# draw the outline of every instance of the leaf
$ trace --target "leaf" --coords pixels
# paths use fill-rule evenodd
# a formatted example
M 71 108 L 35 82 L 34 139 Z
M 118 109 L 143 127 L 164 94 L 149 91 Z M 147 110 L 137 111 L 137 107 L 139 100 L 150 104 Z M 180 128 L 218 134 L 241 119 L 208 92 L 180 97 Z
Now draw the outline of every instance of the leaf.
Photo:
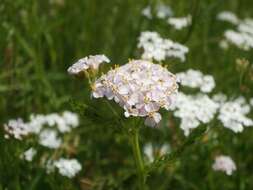
M 157 158 L 147 169 L 147 173 L 149 173 L 161 167 L 167 166 L 168 165 L 172 162 L 179 158 L 185 149 L 189 146 L 193 144 L 199 140 L 203 135 L 206 132 L 207 126 L 201 126 L 203 127 L 199 127 L 192 131 L 192 132 L 190 135 L 183 144 L 183 145 L 176 150 L 170 153 Z
M 103 114 L 103 113 L 98 107 L 100 106 L 96 106 L 96 108 L 91 105 L 90 105 L 83 103 L 79 103 L 72 99 L 69 102 L 73 110 L 79 113 L 83 116 L 88 120 L 93 123 L 97 125 L 102 125 L 106 126 L 110 125 L 117 126 L 121 125 L 118 118 L 108 116 L 108 114 Z

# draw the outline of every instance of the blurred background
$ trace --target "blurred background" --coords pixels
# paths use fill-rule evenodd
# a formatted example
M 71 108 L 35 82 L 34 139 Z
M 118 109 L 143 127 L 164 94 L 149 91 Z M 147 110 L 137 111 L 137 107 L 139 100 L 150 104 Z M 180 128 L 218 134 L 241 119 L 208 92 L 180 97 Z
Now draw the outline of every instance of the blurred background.
M 248 98 L 252 97 L 253 81 L 253 72 L 242 75 L 236 66 L 236 58 L 246 58 L 252 65 L 253 59 L 253 51 L 243 51 L 232 47 L 225 51 L 219 48 L 219 42 L 222 38 L 224 30 L 230 26 L 226 23 L 217 22 L 216 16 L 220 12 L 226 10 L 232 11 L 241 18 L 253 17 L 253 0 L 182 0 L 178 1 L 166 0 L 77 0 L 0 0 L 0 123 L 4 123 L 10 119 L 19 117 L 26 118 L 32 113 L 50 113 L 72 108 L 70 102 L 71 98 L 79 102 L 85 102 L 90 96 L 88 90 L 83 81 L 68 75 L 67 68 L 80 58 L 91 54 L 104 54 L 111 59 L 111 67 L 115 64 L 125 64 L 129 58 L 140 58 L 141 52 L 137 49 L 138 39 L 141 32 L 147 30 L 159 32 L 162 36 L 175 40 L 189 47 L 189 52 L 184 63 L 175 60 L 167 61 L 169 69 L 173 72 L 183 71 L 190 68 L 197 69 L 214 76 L 217 84 L 214 92 L 223 92 L 233 97 L 242 95 Z M 20 142 L 12 142 L 4 140 L 2 130 L 0 138 L 0 190 L 13 189 L 135 189 L 132 185 L 134 177 L 130 168 L 134 169 L 129 147 L 125 139 L 112 128 L 95 124 L 85 118 L 81 118 L 82 124 L 79 132 L 82 137 L 78 149 L 78 157 L 83 163 L 83 171 L 80 176 L 72 181 L 51 176 L 34 167 L 27 166 L 15 157 L 19 152 L 19 148 L 23 146 Z M 232 190 L 253 190 L 253 130 L 236 135 L 231 132 L 218 128 L 219 136 L 214 140 L 203 139 L 203 143 L 196 144 L 185 151 L 179 161 L 175 162 L 173 167 L 159 171 L 151 175 L 149 181 L 149 189 L 157 189 L 157 184 L 162 187 L 158 189 L 198 190 L 215 189 Z M 178 31 L 174 29 L 160 19 L 147 19 L 142 15 L 142 11 L 147 5 L 154 6 L 160 2 L 170 6 L 176 16 L 192 15 L 193 23 L 191 27 Z M 239 165 L 237 173 L 232 176 L 226 176 L 222 174 L 215 174 L 211 169 L 213 152 L 221 150 L 232 155 Z M 146 128 L 143 132 L 142 142 L 148 141 L 155 141 L 161 144 L 166 141 L 171 142 L 172 149 L 184 138 L 179 129 L 168 128 L 154 131 Z

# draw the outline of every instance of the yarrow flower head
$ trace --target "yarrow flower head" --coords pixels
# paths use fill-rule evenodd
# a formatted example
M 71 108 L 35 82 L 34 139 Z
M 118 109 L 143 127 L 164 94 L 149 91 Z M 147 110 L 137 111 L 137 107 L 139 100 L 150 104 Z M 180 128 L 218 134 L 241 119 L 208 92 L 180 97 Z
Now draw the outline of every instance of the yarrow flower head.
M 68 70 L 67 70 L 69 74 L 76 75 L 83 71 L 90 69 L 95 70 L 97 70 L 100 64 L 104 62 L 108 63 L 111 61 L 104 55 L 91 55 L 80 59 L 70 67 L 69 66 Z
M 215 86 L 215 81 L 212 75 L 205 75 L 201 72 L 197 70 L 190 69 L 185 72 L 181 72 L 176 74 L 177 77 L 181 85 L 193 88 L 200 88 L 201 91 L 205 93 L 211 92 Z
M 181 120 L 180 127 L 184 132 L 184 133 L 187 137 L 190 133 L 191 129 L 197 128 L 201 123 L 205 124 L 211 121 L 214 117 L 218 109 L 219 105 L 206 95 L 205 94 L 191 95 L 186 95 L 182 93 L 178 93 L 176 100 L 174 104 L 174 107 L 172 107 L 173 113 L 175 117 L 179 117 Z
M 229 18 L 231 23 L 232 21 L 234 25 L 235 24 L 237 28 L 236 30 L 232 29 L 229 29 L 224 32 L 224 34 L 225 40 L 221 40 L 224 45 L 226 41 L 227 42 L 234 45 L 243 50 L 248 51 L 253 48 L 253 21 L 251 18 L 247 18 L 243 20 L 240 20 L 235 17 L 236 18 L 232 18 L 232 15 L 228 16 L 228 14 L 224 19 L 226 18 L 228 22 Z
M 156 8 L 156 16 L 161 19 L 164 19 L 168 17 L 173 15 L 173 12 L 170 6 L 166 5 L 162 3 L 159 3 Z
M 160 19 L 166 19 L 168 17 L 173 15 L 173 12 L 170 6 L 166 5 L 162 3 L 157 4 L 154 8 L 154 14 L 156 15 L 152 15 L 151 6 L 149 5 L 145 7 L 142 11 L 142 15 L 149 19 L 153 19 L 151 18 L 156 17 Z
M 151 7 L 149 5 L 145 7 L 142 11 L 142 15 L 149 19 L 152 19 Z
M 232 12 L 228 11 L 224 11 L 220 12 L 217 16 L 217 19 L 223 21 L 229 22 L 229 23 L 237 25 L 239 22 L 240 21 L 236 15 Z
M 233 101 L 228 101 L 221 105 L 218 118 L 226 128 L 230 129 L 234 132 L 236 133 L 238 132 L 242 132 L 244 128 L 244 126 L 253 126 L 253 120 L 249 118 L 246 116 L 250 111 L 250 107 L 247 103 L 246 105 L 246 101 L 243 97 L 239 97 L 241 98 L 238 98 Z
M 4 128 L 6 132 L 5 138 L 10 138 L 8 137 L 12 136 L 17 139 L 20 140 L 25 136 L 29 135 L 30 134 L 40 134 L 42 130 L 45 126 L 50 127 L 56 127 L 58 132 L 63 133 L 70 132 L 71 130 L 79 125 L 79 120 L 78 115 L 69 111 L 64 111 L 62 114 L 54 113 L 44 115 L 42 114 L 32 114 L 29 121 L 25 122 L 21 119 L 13 119 L 8 121 L 8 123 L 4 124 Z
M 58 167 L 59 173 L 63 176 L 67 176 L 65 177 L 71 178 L 75 177 L 76 174 L 81 171 L 82 167 L 80 163 L 75 159 L 68 159 L 60 158 L 59 160 L 54 162 L 54 165 L 57 169 Z
M 21 140 L 24 136 L 27 136 L 30 132 L 29 128 L 26 124 L 22 119 L 18 118 L 19 119 L 13 119 L 9 120 L 7 124 L 4 124 L 4 128 L 7 133 L 6 132 L 5 138 L 10 138 L 8 137 L 12 136 L 17 139 Z
M 233 160 L 228 156 L 220 155 L 222 156 L 217 156 L 215 159 L 215 161 L 213 165 L 214 166 L 212 166 L 215 171 L 222 171 L 226 173 L 228 175 L 232 175 L 232 173 L 236 170 L 236 166 Z
M 180 30 L 188 26 L 192 23 L 192 19 L 191 15 L 186 16 L 188 17 L 172 17 L 168 18 L 168 24 L 172 25 L 176 30 Z
M 165 39 L 160 36 L 157 32 L 145 31 L 146 32 L 142 32 L 139 38 L 139 40 L 138 47 L 143 49 L 142 59 L 149 60 L 162 61 L 166 59 L 167 58 L 172 58 L 170 57 L 178 58 L 182 61 L 185 61 L 185 55 L 188 53 L 189 49 L 185 46 L 169 39 Z
M 252 35 L 245 33 L 232 30 L 227 30 L 224 35 L 227 41 L 233 44 L 239 48 L 243 50 L 247 51 L 252 48 L 253 48 L 253 35 Z
M 161 120 L 161 116 L 158 112 L 160 108 L 164 108 L 168 110 L 173 101 L 178 88 L 175 75 L 174 75 L 160 65 L 147 61 L 143 60 L 133 60 L 128 63 L 122 66 L 110 71 L 105 75 L 101 76 L 95 83 L 93 86 L 93 90 L 92 95 L 96 98 L 106 97 L 110 100 L 114 99 L 125 111 L 125 117 L 134 116 L 147 117 L 145 123 L 146 125 L 151 126 L 155 126 Z
M 68 111 L 64 111 L 62 114 L 54 113 L 44 115 L 42 114 L 31 114 L 29 122 L 25 122 L 21 119 L 11 120 L 6 124 L 4 126 L 6 133 L 5 137 L 8 138 L 13 137 L 19 140 L 23 140 L 23 136 L 24 137 L 31 134 L 31 137 L 36 137 L 32 140 L 36 140 L 39 145 L 52 149 L 62 148 L 60 152 L 56 151 L 58 153 L 51 156 L 53 157 L 49 157 L 48 150 L 43 154 L 38 155 L 39 163 L 45 167 L 47 173 L 52 173 L 57 167 L 60 174 L 67 177 L 71 178 L 75 176 L 81 169 L 81 165 L 77 160 L 73 159 L 58 159 L 63 149 L 68 149 L 70 141 L 64 141 L 66 138 L 62 138 L 65 133 L 70 131 L 75 128 L 79 125 L 79 120 L 78 115 L 72 112 Z M 20 159 L 22 159 L 31 162 L 36 154 L 37 154 L 37 150 L 32 147 L 20 154 Z M 68 138 L 72 138 L 70 135 Z M 64 142 L 64 146 L 62 146 L 63 142 Z M 70 146 L 73 147 L 73 144 Z

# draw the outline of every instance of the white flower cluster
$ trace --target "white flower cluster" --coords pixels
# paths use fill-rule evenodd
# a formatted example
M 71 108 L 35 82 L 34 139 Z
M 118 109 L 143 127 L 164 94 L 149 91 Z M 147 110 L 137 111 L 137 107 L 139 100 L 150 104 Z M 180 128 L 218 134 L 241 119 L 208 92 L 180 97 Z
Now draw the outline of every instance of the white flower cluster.
M 153 162 L 156 156 L 161 156 L 165 155 L 165 154 L 170 152 L 170 148 L 169 144 L 164 144 L 161 146 L 156 146 L 151 143 L 148 143 L 144 145 L 143 151 L 149 162 Z
M 5 134 L 5 138 L 10 138 L 8 137 L 12 136 L 17 139 L 21 140 L 23 136 L 25 136 L 29 134 L 29 129 L 28 127 L 21 118 L 17 118 L 19 119 L 12 119 L 7 122 L 9 123 L 4 124 L 4 128 L 7 133 Z
M 67 176 L 65 177 L 71 178 L 75 177 L 76 174 L 81 171 L 82 167 L 80 163 L 75 159 L 70 159 L 60 158 L 59 160 L 55 161 L 53 165 L 57 168 L 58 168 L 59 172 L 62 176 Z
M 168 17 L 173 15 L 173 12 L 170 6 L 163 4 L 164 3 L 159 3 L 156 8 L 156 14 L 158 18 L 163 19 L 164 19 Z
M 39 144 L 46 147 L 53 149 L 59 148 L 60 147 L 62 143 L 62 139 L 59 137 L 58 136 L 58 132 L 53 129 L 45 129 L 41 131 L 39 135 Z
M 30 162 L 32 161 L 37 152 L 34 148 L 30 147 L 32 148 L 30 148 L 27 150 L 22 154 L 21 155 L 20 157 L 22 157 L 20 158 Z
M 224 36 L 225 36 L 225 40 L 222 40 L 220 44 L 223 49 L 224 46 L 225 50 L 227 48 L 227 44 L 228 42 L 235 45 L 236 46 L 241 49 L 247 51 L 253 48 L 253 21 L 251 18 L 247 18 L 243 20 L 238 19 L 233 13 L 229 12 L 223 12 L 218 15 L 218 19 L 220 20 L 227 21 L 237 26 L 237 30 L 230 29 L 225 31 Z
M 83 71 L 87 70 L 88 69 L 97 70 L 100 64 L 104 62 L 108 63 L 111 61 L 104 55 L 91 55 L 80 59 L 70 67 L 69 66 L 68 70 L 67 70 L 69 74 L 76 75 Z
M 178 93 L 175 103 L 171 108 L 174 112 L 174 116 L 181 118 L 181 123 L 179 127 L 183 129 L 186 136 L 189 135 L 191 129 L 198 127 L 202 123 L 207 123 L 211 121 L 217 114 L 218 119 L 223 123 L 224 127 L 228 128 L 232 130 L 237 133 L 243 131 L 244 126 L 253 126 L 253 120 L 246 116 L 250 111 L 250 106 L 246 102 L 245 98 L 240 97 L 233 101 L 228 101 L 227 96 L 221 93 L 220 94 L 216 94 L 210 99 L 206 94 L 190 95 L 186 95 L 182 93 Z M 185 72 L 181 72 L 176 74 L 176 76 L 181 85 L 193 88 L 199 88 L 202 93 L 207 93 L 212 92 L 215 86 L 214 78 L 210 75 L 205 75 L 199 71 L 190 69 Z
M 31 115 L 30 120 L 27 124 L 32 132 L 34 133 L 38 133 L 41 131 L 42 127 L 46 125 L 50 127 L 56 126 L 57 128 L 61 133 L 70 132 L 72 128 L 74 128 L 78 126 L 79 124 L 79 120 L 78 115 L 69 111 L 64 111 L 61 115 L 57 113 L 53 113 L 45 115 L 39 114 L 35 115 Z
M 227 11 L 223 11 L 221 12 L 217 15 L 217 19 L 219 20 L 228 22 L 232 24 L 236 25 L 238 24 L 240 20 L 238 18 L 233 12 Z
M 149 19 L 152 19 L 153 15 L 152 17 L 151 7 L 149 5 L 145 7 L 142 11 L 142 15 Z
M 247 51 L 252 48 L 253 48 L 253 35 L 247 33 L 234 31 L 235 30 L 227 30 L 224 35 L 225 35 L 226 40 L 231 43 L 238 47 L 239 48 L 244 50 Z
M 77 115 L 77 114 L 68 111 L 64 111 L 62 115 L 55 113 L 44 115 L 40 114 L 36 115 L 31 115 L 30 120 L 29 122 L 25 123 L 23 120 L 19 119 L 15 120 L 11 120 L 6 124 L 4 126 L 6 133 L 7 131 L 6 137 L 12 136 L 17 139 L 21 140 L 21 138 L 30 134 L 37 134 L 39 137 L 39 143 L 43 146 L 50 148 L 58 148 L 61 144 L 62 140 L 58 137 L 58 132 L 63 133 L 70 132 L 71 130 L 79 125 L 79 119 Z M 49 127 L 50 128 L 45 128 L 45 127 Z M 52 127 L 56 127 L 56 129 L 54 128 Z
M 196 128 L 202 123 L 206 124 L 210 122 L 214 117 L 217 112 L 219 105 L 205 94 L 191 95 L 186 95 L 182 93 L 178 93 L 174 106 L 171 110 L 174 110 L 173 114 L 175 117 L 179 117 L 181 120 L 180 127 L 184 132 L 185 135 L 188 136 L 190 132 L 190 130 Z
M 218 118 L 223 124 L 224 126 L 225 127 L 232 130 L 232 131 L 236 133 L 238 132 L 242 132 L 244 128 L 244 126 L 253 126 L 253 120 L 249 118 L 246 116 L 250 111 L 250 107 L 247 103 L 246 105 L 246 101 L 243 97 L 239 97 L 241 98 L 238 98 L 233 101 L 228 101 L 222 104 L 221 105 Z
M 244 19 L 241 23 L 240 21 L 240 24 L 238 26 L 238 30 L 241 32 L 251 35 L 253 35 L 253 19 L 249 18 Z
M 142 32 L 139 38 L 138 48 L 142 48 L 143 50 L 142 58 L 146 60 L 151 60 L 162 61 L 166 59 L 171 57 L 178 58 L 182 61 L 185 61 L 185 55 L 188 53 L 189 49 L 185 46 L 181 44 L 171 41 L 173 40 L 167 39 L 163 39 L 157 32 L 145 31 L 146 32 Z
M 153 19 L 151 18 L 156 17 L 160 19 L 164 19 L 168 17 L 173 15 L 173 11 L 172 11 L 171 7 L 168 6 L 164 4 L 160 3 L 159 4 L 155 6 L 154 11 L 155 15 L 154 16 L 152 15 L 151 6 L 149 5 L 145 7 L 142 11 L 142 15 L 149 19 Z
M 212 91 L 215 86 L 215 81 L 212 75 L 205 75 L 201 72 L 197 70 L 194 70 L 190 69 L 185 72 L 181 72 L 176 74 L 177 78 L 179 81 L 181 85 L 193 88 L 199 88 L 201 92 L 208 93 Z
M 93 86 L 93 92 L 92 94 L 94 98 L 106 97 L 110 100 L 114 99 L 125 111 L 125 117 L 134 116 L 146 117 L 145 124 L 149 126 L 155 126 L 161 120 L 161 116 L 158 112 L 160 108 L 164 108 L 168 110 L 172 102 L 177 91 L 178 86 L 176 82 L 176 77 L 165 68 L 158 64 L 154 64 L 148 61 L 142 60 L 133 60 L 128 63 L 122 66 L 110 71 L 105 75 L 101 76 L 95 83 Z
M 61 146 L 63 141 L 61 137 L 59 137 L 60 133 L 64 133 L 69 132 L 74 128 L 76 128 L 79 124 L 79 120 L 78 115 L 69 111 L 65 111 L 61 114 L 53 113 L 45 115 L 40 114 L 36 115 L 31 115 L 29 122 L 25 123 L 20 119 L 15 120 L 11 120 L 6 124 L 4 126 L 6 133 L 8 139 L 12 136 L 17 139 L 22 140 L 24 136 L 31 134 L 38 135 L 38 143 L 43 146 L 53 149 L 57 149 Z M 61 158 L 55 161 L 50 159 L 45 163 L 45 159 L 42 157 L 41 162 L 46 164 L 45 166 L 48 173 L 53 172 L 55 168 L 58 168 L 60 174 L 67 177 L 71 178 L 75 176 L 82 168 L 80 164 L 77 160 L 73 159 L 67 159 Z M 20 158 L 25 160 L 31 162 L 36 154 L 37 154 L 37 150 L 33 148 L 30 148 L 24 152 L 20 156 Z
M 180 30 L 188 26 L 192 23 L 192 17 L 193 16 L 189 15 L 186 17 L 172 17 L 168 18 L 167 23 L 168 21 L 168 24 L 172 25 L 176 30 Z
M 232 173 L 236 170 L 236 166 L 233 160 L 228 156 L 220 155 L 222 156 L 217 156 L 215 159 L 215 161 L 213 165 L 214 166 L 212 166 L 215 171 L 222 171 L 226 173 L 228 175 L 232 175 Z

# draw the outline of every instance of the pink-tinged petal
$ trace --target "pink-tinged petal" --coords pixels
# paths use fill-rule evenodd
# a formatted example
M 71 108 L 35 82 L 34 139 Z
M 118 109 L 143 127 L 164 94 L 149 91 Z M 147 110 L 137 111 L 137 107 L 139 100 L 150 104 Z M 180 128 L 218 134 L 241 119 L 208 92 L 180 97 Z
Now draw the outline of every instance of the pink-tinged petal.
M 158 112 L 154 113 L 153 112 L 152 117 L 156 123 L 159 123 L 160 122 L 162 118 L 160 114 L 161 113 L 156 113 Z
M 130 89 L 126 86 L 123 86 L 123 85 L 119 87 L 118 92 L 119 94 L 124 95 L 128 94 L 129 90 Z
M 151 127 L 155 127 L 156 123 L 153 118 L 149 117 L 148 116 L 145 120 L 145 123 L 143 123 L 147 126 Z
M 159 105 L 156 103 L 152 102 L 145 105 L 145 110 L 148 112 L 154 112 L 159 110 Z
M 161 120 L 161 115 L 158 113 L 156 112 L 154 113 L 150 116 L 145 119 L 145 125 L 152 127 L 156 126 Z

